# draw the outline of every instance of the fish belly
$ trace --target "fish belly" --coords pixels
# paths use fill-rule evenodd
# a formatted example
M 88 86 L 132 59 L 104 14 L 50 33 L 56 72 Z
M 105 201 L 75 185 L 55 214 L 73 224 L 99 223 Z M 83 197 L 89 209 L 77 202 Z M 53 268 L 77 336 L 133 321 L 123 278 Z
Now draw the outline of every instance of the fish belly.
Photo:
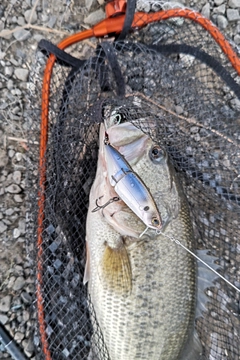
M 196 289 L 195 278 L 195 264 L 193 258 L 180 247 L 163 235 L 159 235 L 157 238 L 126 243 L 127 252 L 130 260 L 132 276 L 132 287 L 130 292 L 120 292 L 109 289 L 101 277 L 99 269 L 100 261 L 94 268 L 88 287 L 98 323 L 102 332 L 103 338 L 111 360 L 140 360 L 144 359 L 159 360 L 174 360 L 178 359 L 185 345 L 193 333 Z

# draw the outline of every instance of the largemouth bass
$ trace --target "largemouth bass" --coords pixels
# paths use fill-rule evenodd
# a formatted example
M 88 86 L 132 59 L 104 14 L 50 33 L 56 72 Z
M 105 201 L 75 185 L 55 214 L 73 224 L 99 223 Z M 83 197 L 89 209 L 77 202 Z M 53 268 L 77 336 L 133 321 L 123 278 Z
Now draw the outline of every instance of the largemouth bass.
M 100 211 L 91 212 L 100 197 L 103 202 L 117 196 L 114 189 L 109 183 L 104 145 L 105 128 L 103 123 L 100 128 L 100 146 L 96 177 L 90 192 L 89 209 L 87 219 L 86 237 L 87 245 L 87 259 L 84 282 L 88 282 L 88 290 L 110 359 L 115 360 L 189 360 L 200 359 L 201 346 L 194 330 L 196 299 L 196 265 L 193 257 L 170 239 L 176 238 L 186 247 L 193 251 L 193 233 L 188 204 L 181 185 L 166 152 L 130 123 L 111 126 L 108 130 L 109 140 L 127 160 L 132 168 L 149 188 L 162 219 L 163 226 L 160 234 L 151 228 L 139 239 L 139 235 L 146 229 L 144 223 L 121 201 L 113 202 Z M 100 354 L 99 359 L 105 358 Z M 96 348 L 98 344 L 92 344 Z

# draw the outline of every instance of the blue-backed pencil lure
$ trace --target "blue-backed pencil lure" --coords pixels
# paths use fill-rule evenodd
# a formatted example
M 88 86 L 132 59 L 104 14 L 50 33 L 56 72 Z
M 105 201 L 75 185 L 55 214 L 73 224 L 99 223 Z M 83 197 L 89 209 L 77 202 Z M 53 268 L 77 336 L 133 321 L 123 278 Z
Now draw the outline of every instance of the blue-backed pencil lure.
M 147 227 L 156 230 L 160 230 L 162 227 L 162 220 L 153 198 L 147 187 L 140 178 L 133 170 L 122 154 L 110 144 L 108 135 L 105 131 L 105 139 L 104 139 L 106 159 L 108 175 L 111 186 L 113 186 L 115 191 L 118 195 L 125 203 L 143 222 Z

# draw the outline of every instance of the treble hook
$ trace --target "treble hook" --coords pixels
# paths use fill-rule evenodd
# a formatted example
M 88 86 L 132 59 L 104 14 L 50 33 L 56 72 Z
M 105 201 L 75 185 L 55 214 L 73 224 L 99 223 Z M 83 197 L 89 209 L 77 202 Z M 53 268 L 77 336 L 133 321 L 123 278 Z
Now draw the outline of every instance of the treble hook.
M 98 199 L 99 200 L 104 196 L 102 196 L 97 199 L 96 200 L 96 208 L 93 209 L 92 212 L 95 212 L 99 210 L 104 208 L 113 202 L 118 201 L 121 199 L 118 197 L 114 197 L 112 198 L 107 202 L 103 205 L 99 205 L 98 203 Z

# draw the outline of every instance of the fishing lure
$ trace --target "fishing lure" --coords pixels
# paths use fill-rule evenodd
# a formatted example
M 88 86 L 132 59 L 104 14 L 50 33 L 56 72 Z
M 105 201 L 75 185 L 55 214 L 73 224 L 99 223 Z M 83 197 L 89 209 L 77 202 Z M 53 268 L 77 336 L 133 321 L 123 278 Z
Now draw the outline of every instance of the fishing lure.
M 162 220 L 153 198 L 146 186 L 137 174 L 133 170 L 122 154 L 110 144 L 108 135 L 105 131 L 105 139 L 104 139 L 106 159 L 108 175 L 111 186 L 113 186 L 118 195 L 125 203 L 143 222 L 147 227 L 156 230 L 160 230 L 162 227 Z

